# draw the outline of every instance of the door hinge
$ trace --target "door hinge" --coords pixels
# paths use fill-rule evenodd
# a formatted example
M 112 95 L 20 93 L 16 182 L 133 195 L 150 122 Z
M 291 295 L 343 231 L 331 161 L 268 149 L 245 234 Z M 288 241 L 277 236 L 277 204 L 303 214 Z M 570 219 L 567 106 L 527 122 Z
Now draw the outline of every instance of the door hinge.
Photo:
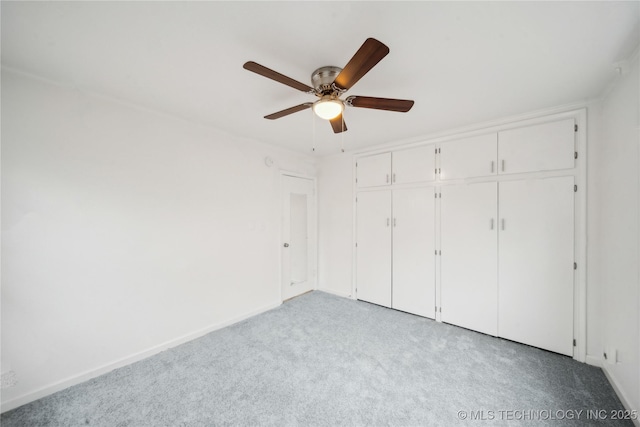
M 574 126 L 574 131 L 577 132 L 578 130 L 578 126 L 576 123 Z
M 578 152 L 576 152 L 578 151 L 574 152 L 574 159 L 578 159 Z
M 574 270 L 577 270 L 577 263 L 575 262 L 574 261 L 573 266 Z
M 573 346 L 576 347 L 577 345 L 576 339 L 573 339 Z
M 578 186 L 576 185 L 574 185 L 574 192 L 577 192 L 578 190 Z

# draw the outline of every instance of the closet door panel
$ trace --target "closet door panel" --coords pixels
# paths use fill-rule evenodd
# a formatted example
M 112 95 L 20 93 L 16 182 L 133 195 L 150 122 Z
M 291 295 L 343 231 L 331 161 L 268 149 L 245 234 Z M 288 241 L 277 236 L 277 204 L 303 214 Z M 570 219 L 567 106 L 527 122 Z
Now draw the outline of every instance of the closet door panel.
M 393 152 L 392 162 L 393 166 L 392 182 L 395 184 L 404 184 L 422 182 L 429 182 L 435 180 L 435 145 L 427 145 Z
M 393 270 L 392 293 L 392 308 L 431 318 L 435 317 L 435 201 L 433 188 L 418 188 L 414 189 L 393 190 Z
M 502 131 L 498 135 L 499 174 L 530 172 L 565 169 L 569 169 L 574 167 L 575 134 L 573 118 L 541 124 Z
M 356 259 L 357 299 L 385 306 L 391 308 L 391 251 L 392 245 L 391 236 L 391 190 L 386 190 L 379 191 L 361 192 L 357 194 L 356 229 L 357 246 Z
M 574 235 L 574 177 L 557 177 L 533 180 L 505 182 L 499 183 L 499 212 L 500 220 L 499 243 L 499 312 L 498 333 L 502 337 L 552 351 L 568 355 L 573 355 Z
M 442 144 L 440 148 L 440 180 L 450 180 L 497 175 L 497 133 L 491 133 L 447 142 Z
M 361 188 L 383 186 L 391 185 L 391 153 L 383 153 L 381 154 L 373 155 L 360 158 L 356 161 L 356 168 L 357 186 Z
M 492 335 L 497 335 L 498 316 L 497 311 L 497 252 L 498 248 L 497 221 L 497 182 L 466 185 L 447 186 L 441 187 L 441 293 L 442 321 Z

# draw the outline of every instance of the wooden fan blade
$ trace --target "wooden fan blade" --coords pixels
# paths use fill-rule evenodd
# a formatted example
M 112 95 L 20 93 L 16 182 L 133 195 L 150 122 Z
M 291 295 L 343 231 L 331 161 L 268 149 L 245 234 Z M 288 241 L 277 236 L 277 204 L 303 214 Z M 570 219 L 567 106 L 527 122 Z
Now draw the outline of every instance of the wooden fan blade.
M 346 124 L 344 123 L 342 114 L 340 114 L 340 115 L 330 120 L 331 125 L 333 129 L 334 133 L 340 133 L 347 130 Z
M 368 38 L 335 79 L 334 83 L 339 87 L 346 90 L 350 88 L 382 59 L 389 53 L 389 48 L 378 40 L 372 38 Z
M 305 103 L 271 114 L 263 117 L 266 119 L 274 120 L 294 113 L 297 112 L 310 108 L 313 104 L 311 103 Z
M 306 92 L 312 92 L 315 90 L 313 88 L 300 82 L 286 76 L 252 61 L 244 63 L 243 68 L 250 71 L 276 81 L 294 88 L 301 91 Z
M 400 112 L 408 112 L 414 104 L 414 100 L 409 100 L 393 99 L 372 97 L 356 96 L 351 96 L 347 98 L 347 104 L 354 107 L 375 109 Z

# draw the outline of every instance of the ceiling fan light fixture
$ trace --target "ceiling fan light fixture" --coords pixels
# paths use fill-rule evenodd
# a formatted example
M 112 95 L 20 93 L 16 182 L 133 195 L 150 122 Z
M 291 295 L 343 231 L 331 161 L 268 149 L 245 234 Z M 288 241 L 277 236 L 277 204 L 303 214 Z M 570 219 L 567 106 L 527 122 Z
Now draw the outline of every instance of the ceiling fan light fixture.
M 313 110 L 316 115 L 321 118 L 326 120 L 330 120 L 335 118 L 341 114 L 344 109 L 344 105 L 342 101 L 336 98 L 329 96 L 325 96 L 320 99 L 313 104 Z

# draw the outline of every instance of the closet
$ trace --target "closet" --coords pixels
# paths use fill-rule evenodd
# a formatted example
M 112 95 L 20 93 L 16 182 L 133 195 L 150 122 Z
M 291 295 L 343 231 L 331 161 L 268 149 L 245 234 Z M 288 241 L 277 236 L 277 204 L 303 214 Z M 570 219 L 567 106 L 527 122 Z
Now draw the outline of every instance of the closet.
M 415 183 L 429 183 L 435 179 L 435 149 L 432 145 L 390 153 L 385 153 L 359 159 L 357 165 L 357 178 L 359 187 L 383 187 L 389 185 L 394 188 L 358 192 L 356 203 L 357 227 L 356 273 L 358 278 L 357 299 L 431 318 L 435 317 L 435 194 L 433 185 L 405 188 L 400 184 Z M 376 170 L 373 165 L 385 166 Z
M 358 299 L 432 318 L 438 314 L 441 321 L 568 355 L 573 355 L 574 318 L 575 218 L 575 119 L 570 117 L 524 126 L 513 125 L 491 132 L 408 149 L 360 157 L 356 163 L 356 286 Z

